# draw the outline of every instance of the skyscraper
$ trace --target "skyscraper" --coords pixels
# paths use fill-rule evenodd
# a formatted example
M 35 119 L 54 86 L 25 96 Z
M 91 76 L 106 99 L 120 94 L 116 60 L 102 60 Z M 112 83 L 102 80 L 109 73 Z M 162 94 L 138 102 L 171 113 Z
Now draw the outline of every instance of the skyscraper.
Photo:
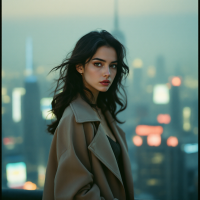
M 26 76 L 25 80 L 24 85 L 26 92 L 23 99 L 23 114 L 22 119 L 23 117 L 24 137 L 23 135 L 24 140 L 23 145 L 24 143 L 24 151 L 25 161 L 27 169 L 27 181 L 30 181 L 36 183 L 38 178 L 37 170 L 42 151 L 41 152 L 42 145 L 40 144 L 41 140 L 41 134 L 42 136 L 41 129 L 42 115 L 40 109 L 40 97 L 39 88 L 36 77 L 33 74 L 32 50 L 32 40 L 31 38 L 27 38 L 26 45 Z
M 168 82 L 167 79 L 168 76 L 166 74 L 165 65 L 165 61 L 163 56 L 162 55 L 158 55 L 160 56 L 157 56 L 156 61 L 155 68 L 156 66 L 156 79 L 155 79 L 157 83 L 162 84 L 164 84 Z
M 135 148 L 136 159 L 138 164 L 137 179 L 135 186 L 137 192 L 136 197 L 141 193 L 146 193 L 150 194 L 156 198 L 154 199 L 171 200 L 178 200 L 187 199 L 186 192 L 186 183 L 183 179 L 187 176 L 185 175 L 186 170 L 184 165 L 184 153 L 181 151 L 180 144 L 175 147 L 167 146 L 166 141 L 163 137 L 159 146 L 150 146 L 147 144 L 147 140 L 146 136 L 142 136 L 143 138 L 143 144 L 140 146 Z
M 175 78 L 172 78 L 172 83 L 170 93 L 170 98 L 171 116 L 171 126 L 175 132 L 175 133 L 178 137 L 182 132 L 182 118 L 181 114 L 180 93 L 180 86 L 177 84 L 176 86 L 176 79 L 177 81 L 181 78 L 177 77 L 173 77 Z

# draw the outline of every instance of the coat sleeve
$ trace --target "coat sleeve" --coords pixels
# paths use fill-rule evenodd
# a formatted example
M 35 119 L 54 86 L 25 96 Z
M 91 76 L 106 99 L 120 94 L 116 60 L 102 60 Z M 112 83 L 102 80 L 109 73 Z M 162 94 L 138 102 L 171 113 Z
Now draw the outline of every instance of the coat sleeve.
M 56 146 L 58 165 L 54 181 L 54 199 L 57 200 L 106 200 L 100 196 L 100 190 L 98 186 L 94 183 L 93 179 L 93 175 L 91 171 L 91 164 L 90 164 L 85 133 L 83 128 L 83 124 L 76 122 L 73 114 L 70 114 L 62 118 L 57 128 L 57 142 Z

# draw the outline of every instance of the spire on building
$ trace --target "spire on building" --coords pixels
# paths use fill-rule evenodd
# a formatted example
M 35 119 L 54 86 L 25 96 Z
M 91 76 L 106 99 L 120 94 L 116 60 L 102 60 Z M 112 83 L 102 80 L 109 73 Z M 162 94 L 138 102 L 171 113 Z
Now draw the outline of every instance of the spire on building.
M 114 30 L 118 30 L 119 26 L 118 28 L 118 1 L 117 3 L 118 0 L 113 1 L 115 2 L 114 5 Z
M 26 81 L 29 82 L 34 82 L 36 81 L 36 77 L 33 74 L 33 54 L 32 39 L 31 37 L 27 37 L 26 42 L 26 72 L 25 70 L 26 76 Z
M 114 30 L 112 32 L 113 36 L 117 38 L 124 46 L 125 44 L 125 37 L 122 31 L 119 30 L 119 26 L 118 15 L 118 0 L 115 0 L 114 3 Z

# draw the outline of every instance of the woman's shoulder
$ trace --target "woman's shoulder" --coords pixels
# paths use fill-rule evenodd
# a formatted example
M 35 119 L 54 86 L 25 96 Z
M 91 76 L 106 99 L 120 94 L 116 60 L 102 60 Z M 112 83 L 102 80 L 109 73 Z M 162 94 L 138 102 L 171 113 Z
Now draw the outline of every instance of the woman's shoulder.
M 71 121 L 71 123 L 74 119 L 75 118 L 74 113 L 70 106 L 70 105 L 66 107 L 59 122 L 58 127 L 64 123 L 65 125 L 66 123 L 67 122 Z

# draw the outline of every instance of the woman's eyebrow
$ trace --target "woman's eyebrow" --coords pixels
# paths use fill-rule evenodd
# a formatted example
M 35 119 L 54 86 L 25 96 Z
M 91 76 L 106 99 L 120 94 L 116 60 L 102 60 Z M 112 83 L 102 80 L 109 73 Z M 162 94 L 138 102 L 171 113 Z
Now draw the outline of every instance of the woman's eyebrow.
M 99 58 L 95 58 L 91 60 L 97 60 L 101 61 L 106 62 L 105 60 Z M 117 61 L 113 61 L 110 63 L 116 63 L 118 61 L 116 60 Z

